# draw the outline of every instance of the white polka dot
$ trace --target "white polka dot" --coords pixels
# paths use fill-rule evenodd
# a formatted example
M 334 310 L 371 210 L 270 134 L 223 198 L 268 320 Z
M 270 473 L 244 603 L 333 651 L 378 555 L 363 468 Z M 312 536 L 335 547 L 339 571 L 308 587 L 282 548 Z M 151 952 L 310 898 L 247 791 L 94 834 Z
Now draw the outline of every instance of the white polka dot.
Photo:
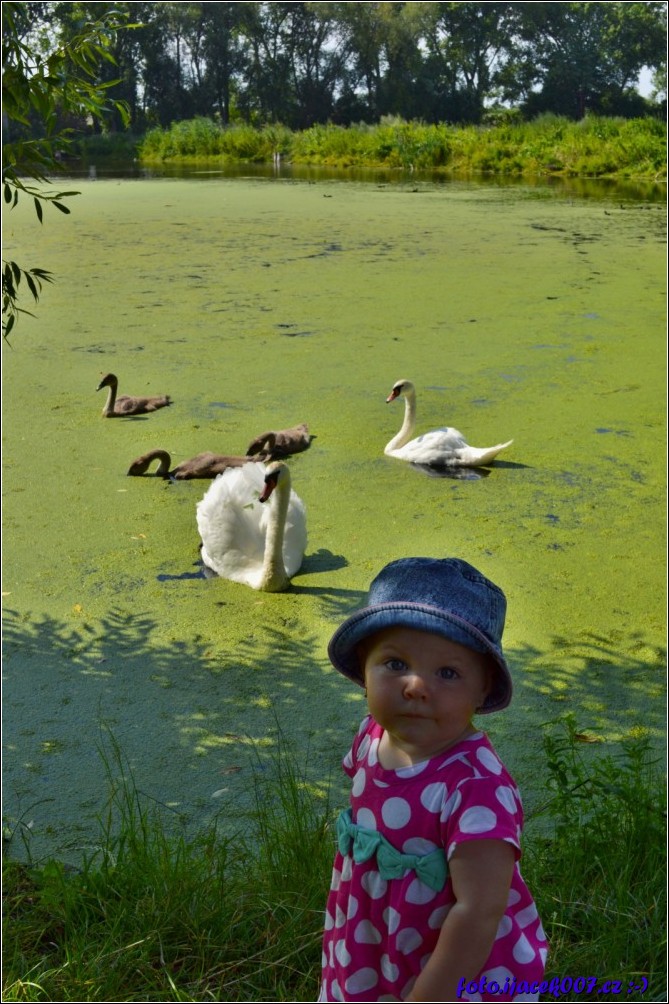
M 545 965 L 547 957 L 548 951 L 549 950 L 545 947 L 546 948 L 540 948 L 539 950 L 539 954 L 542 964 Z
M 496 790 L 495 794 L 498 801 L 505 809 L 512 813 L 517 809 L 515 797 L 512 789 L 507 786 L 499 786 Z
M 334 919 L 330 913 L 326 909 L 325 915 L 324 928 L 326 931 L 331 930 L 334 926 Z
M 402 988 L 399 995 L 401 1001 L 404 1001 L 410 993 L 414 986 L 416 981 L 417 976 L 412 976 Z
M 376 986 L 378 982 L 378 977 L 374 969 L 367 967 L 359 970 L 352 974 L 345 982 L 345 989 L 348 994 L 357 994 L 366 992 Z
M 344 999 L 342 992 L 337 980 L 334 980 L 331 985 L 331 995 L 333 1000 L 341 1003 Z M 326 998 L 327 1001 L 330 998 Z
M 503 768 L 501 763 L 494 753 L 485 747 L 479 747 L 476 754 L 477 758 L 481 764 L 483 766 L 496 775 L 501 774 Z
M 355 896 L 351 894 L 349 896 L 347 908 L 347 918 L 350 919 L 354 917 L 358 910 L 359 902 Z
M 497 982 L 502 986 L 507 978 L 510 980 L 514 977 L 514 972 L 503 966 L 499 966 L 489 970 L 487 970 L 480 975 L 487 977 L 488 984 L 493 980 Z
M 425 904 L 430 902 L 438 895 L 437 891 L 431 888 L 418 879 L 414 879 L 410 884 L 406 892 L 406 901 L 413 904 Z
M 362 944 L 379 944 L 383 937 L 373 924 L 369 920 L 365 919 L 358 923 L 354 931 L 354 938 L 357 943 Z
M 416 950 L 422 944 L 423 939 L 419 932 L 414 928 L 404 928 L 397 933 L 396 944 L 397 948 L 402 954 L 407 955 Z
M 408 854 L 425 855 L 430 853 L 436 849 L 439 845 L 435 844 L 434 842 L 421 837 L 413 837 L 404 841 L 401 848 L 403 852 Z
M 376 820 L 373 812 L 366 808 L 362 808 L 357 811 L 356 821 L 358 825 L 366 829 L 375 830 L 377 829 Z
M 346 922 L 346 917 L 341 907 L 337 904 L 336 908 L 335 921 L 335 927 L 340 928 L 344 926 Z
M 460 830 L 465 833 L 485 833 L 493 830 L 497 822 L 497 818 L 494 812 L 490 809 L 484 806 L 473 806 L 463 812 L 459 822 Z
M 409 778 L 417 776 L 426 769 L 430 762 L 429 759 L 406 767 L 399 768 L 395 771 L 396 775 L 401 778 Z
M 521 894 L 515 889 L 511 888 L 508 897 L 507 902 L 507 906 L 514 906 L 519 902 L 521 898 Z
M 383 975 L 389 982 L 393 982 L 397 980 L 400 971 L 398 966 L 392 963 L 388 955 L 384 954 L 381 958 L 381 970 Z
M 335 868 L 332 873 L 330 889 L 334 891 L 338 890 L 341 882 L 341 872 Z
M 529 906 L 518 912 L 515 916 L 516 922 L 521 929 L 524 929 L 538 917 L 538 912 L 535 904 L 531 903 Z
M 342 883 L 350 880 L 352 875 L 353 861 L 351 856 L 347 855 L 343 860 L 342 864 L 341 877 Z
M 347 949 L 345 939 L 341 939 L 336 942 L 334 950 L 334 954 L 339 963 L 344 967 L 346 967 L 350 964 L 352 957 Z
M 498 940 L 505 937 L 509 932 L 512 929 L 513 923 L 510 917 L 505 915 L 502 918 L 500 922 L 496 933 L 495 940 Z
M 401 920 L 400 914 L 392 907 L 387 907 L 383 914 L 383 918 L 385 921 L 390 935 L 394 934 L 399 927 Z
M 374 739 L 370 744 L 368 756 L 368 762 L 369 766 L 375 766 L 378 762 L 378 750 L 380 739 Z
M 389 787 L 389 784 L 376 778 L 374 778 L 374 783 L 376 787 L 381 788 L 385 788 Z
M 446 801 L 441 812 L 440 818 L 441 822 L 446 822 L 454 811 L 459 807 L 461 800 L 461 796 L 460 792 L 456 790 Z
M 387 881 L 381 877 L 378 871 L 375 870 L 364 873 L 361 879 L 361 884 L 363 888 L 372 900 L 380 899 L 385 895 L 387 887 Z
M 364 760 L 370 747 L 371 743 L 371 739 L 369 735 L 367 735 L 362 740 L 358 749 L 357 756 L 357 760 L 360 761 Z
M 356 773 L 353 779 L 351 791 L 353 796 L 357 797 L 361 795 L 364 790 L 366 781 L 366 773 L 364 768 L 360 768 Z
M 451 909 L 453 904 L 447 904 L 449 905 L 439 907 L 432 911 L 428 919 L 428 927 L 432 930 L 439 930 L 442 926 L 445 919 Z
M 411 817 L 411 808 L 408 802 L 404 798 L 396 797 L 392 797 L 385 800 L 382 806 L 381 812 L 385 825 L 392 829 L 399 829 L 405 826 L 409 821 Z
M 430 812 L 439 813 L 445 800 L 447 791 L 446 786 L 443 782 L 437 782 L 427 785 L 423 790 L 420 797 L 421 804 Z
M 520 963 L 530 963 L 535 957 L 535 952 L 530 943 L 524 934 L 521 934 L 513 949 L 512 953 L 515 960 Z
M 537 925 L 536 934 L 536 939 L 545 941 L 546 939 L 545 933 L 541 922 Z
M 346 755 L 343 760 L 343 767 L 353 768 L 353 762 L 351 752 L 350 750 Z

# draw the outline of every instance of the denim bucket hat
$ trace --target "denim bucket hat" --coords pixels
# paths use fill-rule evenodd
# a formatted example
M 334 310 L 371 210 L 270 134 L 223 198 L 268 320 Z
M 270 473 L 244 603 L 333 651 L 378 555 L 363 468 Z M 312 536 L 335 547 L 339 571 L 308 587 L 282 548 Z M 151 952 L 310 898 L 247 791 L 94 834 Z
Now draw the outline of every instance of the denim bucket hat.
M 362 640 L 384 628 L 401 626 L 437 634 L 491 657 L 497 670 L 492 687 L 478 713 L 486 713 L 501 710 L 509 704 L 512 696 L 512 680 L 502 652 L 501 643 L 506 611 L 506 600 L 503 591 L 467 562 L 457 558 L 439 559 L 415 557 L 396 560 L 385 566 L 371 583 L 366 606 L 352 614 L 335 632 L 328 647 L 328 655 L 335 668 L 360 685 L 364 685 L 356 649 Z

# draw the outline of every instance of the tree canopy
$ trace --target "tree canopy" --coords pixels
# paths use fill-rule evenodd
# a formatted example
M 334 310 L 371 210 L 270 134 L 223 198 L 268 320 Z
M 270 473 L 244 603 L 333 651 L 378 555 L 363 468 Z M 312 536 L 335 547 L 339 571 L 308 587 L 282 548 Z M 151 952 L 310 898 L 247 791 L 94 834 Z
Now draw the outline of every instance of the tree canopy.
M 108 51 L 117 66 L 101 65 L 99 82 L 119 77 L 110 93 L 130 109 L 130 127 L 135 133 L 197 116 L 216 117 L 224 126 L 234 120 L 259 125 L 278 123 L 297 130 L 319 123 L 377 122 L 385 114 L 428 122 L 480 123 L 491 104 L 511 104 L 529 116 L 547 111 L 577 119 L 589 111 L 601 114 L 644 115 L 650 110 L 635 88 L 640 70 L 647 66 L 656 77 L 658 92 L 666 78 L 666 4 L 662 2 L 531 3 L 425 2 L 166 2 L 16 3 L 34 23 L 45 25 L 66 45 L 82 24 L 124 13 L 139 25 L 135 31 L 118 33 Z M 122 127 L 117 116 L 112 125 Z

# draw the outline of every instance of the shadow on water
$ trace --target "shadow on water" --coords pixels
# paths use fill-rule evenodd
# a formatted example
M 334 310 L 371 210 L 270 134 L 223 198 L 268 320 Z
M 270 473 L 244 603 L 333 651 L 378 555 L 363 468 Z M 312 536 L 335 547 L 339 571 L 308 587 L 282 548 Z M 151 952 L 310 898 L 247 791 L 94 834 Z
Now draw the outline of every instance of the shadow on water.
M 5 633 L 5 674 L 13 683 L 5 701 L 5 815 L 11 822 L 30 815 L 34 854 L 76 858 L 92 841 L 106 798 L 105 768 L 100 756 L 100 727 L 111 730 L 140 789 L 194 828 L 203 825 L 221 809 L 220 798 L 246 808 L 254 766 L 276 753 L 280 732 L 289 735 L 298 758 L 304 762 L 315 793 L 343 783 L 338 765 L 365 710 L 361 692 L 329 667 L 322 640 L 288 614 L 277 614 L 274 623 L 249 623 L 249 636 L 217 651 L 210 638 L 195 631 L 190 638 L 165 638 L 165 625 L 148 616 L 113 611 L 98 624 L 69 624 L 45 615 L 35 619 L 8 610 Z M 528 763 L 523 740 L 566 712 L 577 710 L 579 728 L 596 736 L 647 734 L 657 743 L 664 734 L 664 651 L 649 648 L 640 633 L 630 637 L 630 650 L 623 656 L 603 637 L 593 633 L 577 643 L 557 636 L 545 652 L 531 645 L 511 646 L 507 652 L 515 683 L 514 701 L 507 713 L 482 720 L 521 786 L 529 810 L 544 798 L 544 771 L 535 754 Z M 363 591 L 297 586 L 293 590 L 320 597 L 323 617 L 342 618 L 365 601 Z M 72 763 L 77 763 L 76 787 L 72 786 Z M 322 706 L 331 709 L 324 725 Z

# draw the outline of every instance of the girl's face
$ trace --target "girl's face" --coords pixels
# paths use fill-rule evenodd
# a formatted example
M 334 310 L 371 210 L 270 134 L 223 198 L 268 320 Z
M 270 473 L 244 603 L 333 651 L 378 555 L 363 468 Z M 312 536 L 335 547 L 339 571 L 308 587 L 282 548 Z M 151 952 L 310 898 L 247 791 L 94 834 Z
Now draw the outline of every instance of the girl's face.
M 363 667 L 369 712 L 385 731 L 379 752 L 383 766 L 390 768 L 421 761 L 436 755 L 474 731 L 470 718 L 482 706 L 490 688 L 491 672 L 488 656 L 435 634 L 403 627 L 392 627 L 378 632 L 362 643 L 358 650 Z

